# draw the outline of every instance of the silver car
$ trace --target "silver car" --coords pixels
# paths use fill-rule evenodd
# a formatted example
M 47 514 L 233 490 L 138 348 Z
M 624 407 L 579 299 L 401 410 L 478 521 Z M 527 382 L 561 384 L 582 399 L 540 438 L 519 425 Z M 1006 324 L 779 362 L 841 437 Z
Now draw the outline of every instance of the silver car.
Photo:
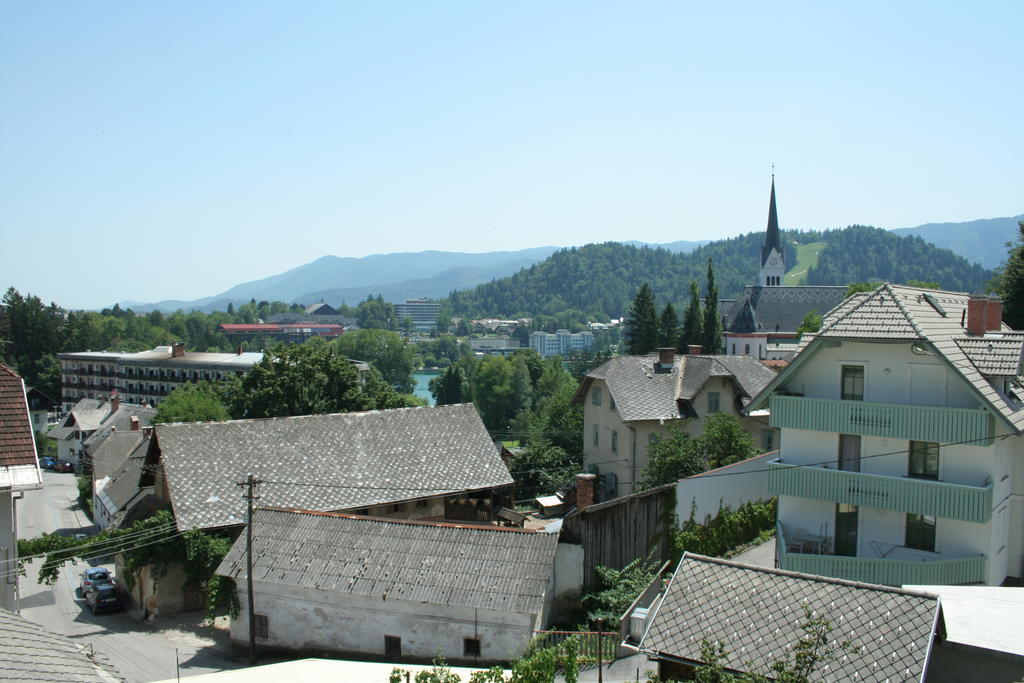
M 87 595 L 91 591 L 98 585 L 110 585 L 114 584 L 114 577 L 107 569 L 100 567 L 92 567 L 86 569 L 81 572 L 80 581 L 80 589 L 83 596 Z

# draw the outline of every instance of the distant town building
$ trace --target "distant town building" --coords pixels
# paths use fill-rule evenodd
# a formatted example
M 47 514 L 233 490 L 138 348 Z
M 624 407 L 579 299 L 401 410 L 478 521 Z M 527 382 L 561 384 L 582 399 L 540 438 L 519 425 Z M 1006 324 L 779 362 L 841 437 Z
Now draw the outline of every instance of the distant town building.
M 413 321 L 414 331 L 428 333 L 436 327 L 441 305 L 424 299 L 409 299 L 404 303 L 395 303 L 395 317 L 401 327 L 402 320 L 409 318 Z
M 62 400 L 63 410 L 68 411 L 82 398 L 106 399 L 115 389 L 126 403 L 155 405 L 175 388 L 189 382 L 224 380 L 247 373 L 263 356 L 261 352 L 228 353 L 187 352 L 182 342 L 169 346 L 158 346 L 151 350 L 137 353 L 111 352 L 75 352 L 57 354 L 61 368 Z
M 473 352 L 492 355 L 507 355 L 521 348 L 520 340 L 507 337 L 488 337 L 488 338 L 469 339 L 470 346 Z
M 315 322 L 305 322 L 301 323 L 292 323 L 222 324 L 218 325 L 218 331 L 222 332 L 233 341 L 245 341 L 250 342 L 264 339 L 275 342 L 292 343 L 301 343 L 313 337 L 335 338 L 343 334 L 344 330 L 343 326 L 339 324 Z
M 537 331 L 530 334 L 530 348 L 536 351 L 543 357 L 558 355 L 564 356 L 588 350 L 594 347 L 594 336 L 592 332 L 588 331 L 576 333 L 571 333 L 567 330 L 557 330 L 554 334 Z

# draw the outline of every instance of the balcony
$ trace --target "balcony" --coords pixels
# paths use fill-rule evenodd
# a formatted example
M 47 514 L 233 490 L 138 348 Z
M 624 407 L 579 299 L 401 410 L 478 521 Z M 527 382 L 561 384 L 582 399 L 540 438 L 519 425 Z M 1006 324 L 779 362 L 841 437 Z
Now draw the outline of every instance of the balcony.
M 987 446 L 994 435 L 994 423 L 991 415 L 984 410 L 930 406 L 922 406 L 790 396 L 775 394 L 770 399 L 770 425 L 774 427 L 802 429 L 847 434 L 853 434 L 938 443 L 955 443 L 972 442 L 979 446 Z
M 986 578 L 986 557 L 982 555 L 958 558 L 922 560 L 856 557 L 795 552 L 788 552 L 782 523 L 777 525 L 777 558 L 781 569 L 860 582 L 894 586 L 913 585 L 954 585 L 984 583 Z
M 978 523 L 989 522 L 992 512 L 992 484 L 982 487 L 948 483 L 925 479 L 887 476 L 831 469 L 819 466 L 801 466 L 774 460 L 769 463 L 769 490 L 772 495 L 785 495 L 901 512 L 926 515 Z

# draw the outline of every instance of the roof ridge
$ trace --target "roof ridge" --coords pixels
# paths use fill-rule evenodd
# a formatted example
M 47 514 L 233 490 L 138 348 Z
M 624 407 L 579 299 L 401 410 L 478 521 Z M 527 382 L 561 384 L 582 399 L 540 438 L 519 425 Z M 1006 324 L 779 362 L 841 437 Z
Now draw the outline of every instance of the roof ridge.
M 458 403 L 456 404 L 448 404 L 421 406 L 408 406 L 397 408 L 390 408 L 343 412 L 325 413 L 319 413 L 304 415 L 282 416 L 243 418 L 219 421 L 206 421 L 162 423 L 153 426 L 162 428 L 195 425 L 221 425 L 245 423 L 267 422 L 277 420 L 294 420 L 343 416 L 367 415 L 385 413 L 408 412 L 422 410 L 445 409 L 453 409 L 459 407 L 472 406 L 472 403 Z
M 426 526 L 438 528 L 452 528 L 487 531 L 511 532 L 533 534 L 541 533 L 539 529 L 525 529 L 510 527 L 485 525 L 469 523 L 443 522 L 424 520 L 416 520 L 398 519 L 340 512 L 310 510 L 301 508 L 293 508 L 277 506 L 259 506 L 257 510 L 323 517 L 341 518 L 416 526 Z
M 888 283 L 884 283 L 881 287 L 886 289 L 892 297 L 894 303 L 907 319 L 914 331 L 923 339 L 930 339 L 923 331 L 912 314 L 907 310 L 900 297 L 896 292 L 892 284 Z

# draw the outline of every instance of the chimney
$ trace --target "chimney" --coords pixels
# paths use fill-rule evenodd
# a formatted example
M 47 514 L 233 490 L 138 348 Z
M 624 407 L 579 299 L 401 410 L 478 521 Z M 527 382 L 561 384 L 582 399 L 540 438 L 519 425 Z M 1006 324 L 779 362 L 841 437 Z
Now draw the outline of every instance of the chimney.
M 664 368 L 670 368 L 674 365 L 675 347 L 663 347 L 657 349 L 659 356 L 659 364 Z
M 242 355 L 243 351 L 243 348 L 241 344 L 238 344 L 236 348 L 236 355 Z
M 971 296 L 968 302 L 966 327 L 969 334 L 973 336 L 983 336 L 986 332 L 999 330 L 1002 322 L 1002 301 L 997 297 L 988 298 L 980 294 Z
M 112 414 L 118 411 L 120 407 L 120 397 L 118 391 L 113 391 L 110 396 L 110 404 L 111 402 L 110 413 Z
M 140 427 L 140 422 L 138 416 L 131 416 L 130 421 L 130 431 L 139 431 Z
M 702 345 L 688 345 L 688 355 L 701 355 L 702 351 Z
M 581 473 L 576 475 L 576 505 L 577 511 L 591 505 L 595 502 L 595 485 L 597 477 L 595 474 Z
M 185 355 L 185 347 L 184 342 L 179 341 L 175 343 L 172 347 L 172 353 L 171 357 L 176 358 L 181 357 Z

